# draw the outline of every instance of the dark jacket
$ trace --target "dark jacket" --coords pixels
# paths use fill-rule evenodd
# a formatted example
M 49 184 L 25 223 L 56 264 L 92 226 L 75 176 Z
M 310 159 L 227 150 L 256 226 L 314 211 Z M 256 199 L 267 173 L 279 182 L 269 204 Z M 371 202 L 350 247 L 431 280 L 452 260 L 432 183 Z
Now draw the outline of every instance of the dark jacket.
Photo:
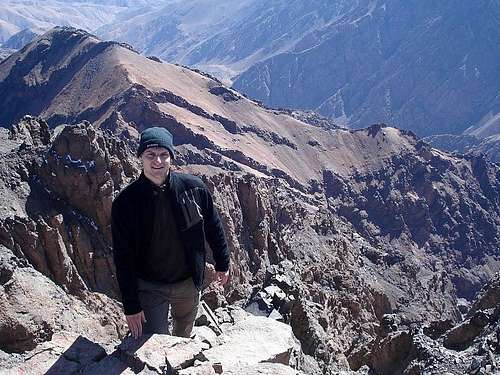
M 143 250 L 151 244 L 154 215 L 154 196 L 152 184 L 142 173 L 139 178 L 126 187 L 116 198 L 113 202 L 111 215 L 114 259 L 117 277 L 122 296 L 124 310 L 126 315 L 136 314 L 142 310 L 138 297 L 137 288 L 137 277 L 143 276 L 147 279 L 147 275 L 139 275 L 137 271 L 143 259 Z M 205 238 L 209 244 L 213 253 L 216 271 L 226 272 L 229 267 L 229 254 L 224 232 L 218 213 L 214 206 L 210 192 L 204 183 L 197 177 L 171 171 L 169 177 L 170 197 L 180 236 L 185 248 L 188 264 L 196 287 L 201 290 L 203 281 L 206 257 Z

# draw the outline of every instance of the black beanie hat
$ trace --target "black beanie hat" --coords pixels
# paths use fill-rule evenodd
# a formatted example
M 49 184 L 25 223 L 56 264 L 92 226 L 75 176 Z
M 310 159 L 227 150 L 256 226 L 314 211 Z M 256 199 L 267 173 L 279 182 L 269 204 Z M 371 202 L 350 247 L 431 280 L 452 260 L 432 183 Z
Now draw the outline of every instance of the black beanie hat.
M 162 147 L 167 149 L 170 153 L 172 159 L 174 159 L 174 155 L 173 138 L 172 134 L 166 129 L 161 127 L 152 127 L 148 128 L 141 132 L 139 145 L 137 153 L 138 158 L 145 150 L 152 147 Z

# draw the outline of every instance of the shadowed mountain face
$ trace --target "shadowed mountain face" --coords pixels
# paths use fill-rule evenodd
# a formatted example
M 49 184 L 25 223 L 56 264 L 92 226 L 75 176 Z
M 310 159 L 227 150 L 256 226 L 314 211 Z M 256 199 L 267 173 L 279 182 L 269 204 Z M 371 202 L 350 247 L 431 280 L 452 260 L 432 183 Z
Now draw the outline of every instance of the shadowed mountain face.
M 20 49 L 37 37 L 39 35 L 43 33 L 43 29 L 24 29 L 19 32 L 15 34 L 2 44 L 2 48 L 18 50 Z
M 423 135 L 450 133 L 458 134 L 471 125 L 476 124 L 493 109 L 499 106 L 500 72 L 497 62 L 500 58 L 499 49 L 495 47 L 500 37 L 499 18 L 500 10 L 498 2 L 484 1 L 466 3 L 454 1 L 436 2 L 372 1 L 361 3 L 352 11 L 312 34 L 308 35 L 290 50 L 253 66 L 236 78 L 234 87 L 273 106 L 315 109 L 325 116 L 343 119 L 352 127 L 364 127 L 374 121 L 387 122 Z
M 107 25 L 96 32 L 101 36 L 128 42 L 146 54 L 158 55 L 165 60 L 198 67 L 233 83 L 235 88 L 271 106 L 315 110 L 355 129 L 376 122 L 387 122 L 411 130 L 422 136 L 446 133 L 458 134 L 470 126 L 480 123 L 484 117 L 497 114 L 499 105 L 500 73 L 497 62 L 500 58 L 498 47 L 500 7 L 495 1 L 464 2 L 449 0 L 443 2 L 390 0 L 386 1 L 276 1 L 270 6 L 268 1 L 239 1 L 230 9 L 222 2 L 212 13 L 203 0 L 143 10 L 140 14 L 121 23 Z
M 237 302 L 264 315 L 278 310 L 300 341 L 304 353 L 314 357 L 323 369 L 349 368 L 357 370 L 367 366 L 387 375 L 418 366 L 425 370 L 438 361 L 453 362 L 457 372 L 466 371 L 473 358 L 443 351 L 443 357 L 429 355 L 418 342 L 433 340 L 458 323 L 476 292 L 500 269 L 500 169 L 479 156 L 456 157 L 434 149 L 409 132 L 381 125 L 350 132 L 307 115 L 266 109 L 215 80 L 198 72 L 148 59 L 116 42 L 103 42 L 82 31 L 62 28 L 50 31 L 0 64 L 0 101 L 2 126 L 0 164 L 0 224 L 1 264 L 6 273 L 1 285 L 19 285 L 29 289 L 31 279 L 43 278 L 47 293 L 68 293 L 51 315 L 81 301 L 74 318 L 66 315 L 63 329 L 74 330 L 73 320 L 89 311 L 100 310 L 106 299 L 98 299 L 96 291 L 117 298 L 109 231 L 109 216 L 112 199 L 141 170 L 134 155 L 138 131 L 150 126 L 164 126 L 175 136 L 177 169 L 200 175 L 213 193 L 215 204 L 220 211 L 232 253 L 231 284 L 223 291 L 208 287 L 204 298 L 215 306 Z M 30 350 L 60 329 L 48 319 L 27 320 L 18 305 L 23 303 L 11 286 L 2 304 L 10 307 L 0 313 L 1 350 L 11 353 Z M 118 305 L 109 301 L 108 321 L 101 310 L 102 327 L 113 324 L 119 333 Z M 473 347 L 473 343 L 450 334 L 449 347 Z M 92 332 L 94 341 L 103 340 L 104 328 Z M 427 324 L 432 333 L 416 334 Z M 29 112 L 48 121 L 23 116 Z M 491 313 L 491 325 L 499 319 Z M 465 298 L 458 309 L 457 298 Z

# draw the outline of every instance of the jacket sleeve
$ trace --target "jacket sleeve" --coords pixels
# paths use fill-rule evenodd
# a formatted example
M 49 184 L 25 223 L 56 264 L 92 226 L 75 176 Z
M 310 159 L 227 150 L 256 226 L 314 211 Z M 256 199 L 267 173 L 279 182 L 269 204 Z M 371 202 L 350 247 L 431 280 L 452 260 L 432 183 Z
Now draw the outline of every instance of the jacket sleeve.
M 205 237 L 212 250 L 215 263 L 215 267 L 216 271 L 225 272 L 229 270 L 229 251 L 222 223 L 216 208 L 214 207 L 213 200 L 208 188 L 202 189 L 203 195 L 203 210 Z
M 111 222 L 113 249 L 113 253 L 116 270 L 117 279 L 122 296 L 122 301 L 125 314 L 130 315 L 138 313 L 142 310 L 138 297 L 137 288 L 137 280 L 135 272 L 134 262 L 133 239 L 131 238 L 132 230 L 130 230 L 128 221 L 131 217 L 126 217 L 126 214 L 116 200 L 112 204 Z

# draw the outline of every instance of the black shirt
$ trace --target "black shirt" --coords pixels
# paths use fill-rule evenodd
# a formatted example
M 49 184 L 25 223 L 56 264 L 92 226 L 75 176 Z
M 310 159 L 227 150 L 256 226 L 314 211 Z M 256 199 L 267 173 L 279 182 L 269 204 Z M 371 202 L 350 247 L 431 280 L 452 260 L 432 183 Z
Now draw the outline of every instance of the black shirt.
M 152 221 L 153 227 L 150 247 L 144 250 L 144 261 L 138 271 L 139 277 L 145 280 L 166 283 L 175 283 L 186 279 L 191 276 L 188 266 L 184 246 L 180 238 L 176 219 L 172 208 L 169 185 L 168 183 L 160 187 L 151 183 L 153 191 L 154 201 L 154 209 Z

